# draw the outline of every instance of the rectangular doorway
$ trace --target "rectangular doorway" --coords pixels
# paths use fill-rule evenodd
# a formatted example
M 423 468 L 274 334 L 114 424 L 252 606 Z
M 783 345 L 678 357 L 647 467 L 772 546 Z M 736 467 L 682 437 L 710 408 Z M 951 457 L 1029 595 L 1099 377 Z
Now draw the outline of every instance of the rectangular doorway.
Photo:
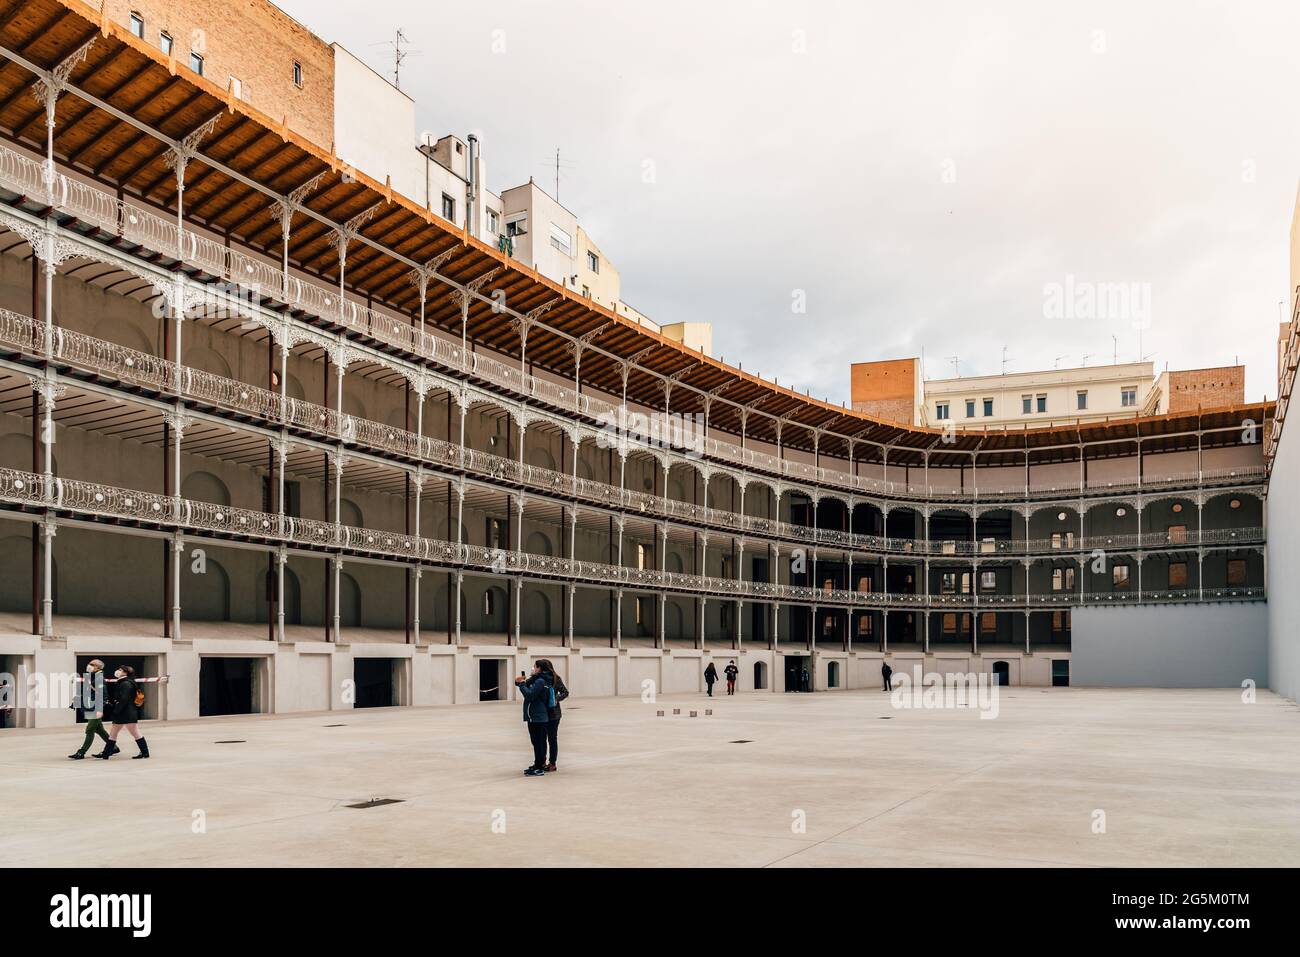
M 355 694 L 354 708 L 378 708 L 393 707 L 397 702 L 395 685 L 400 659 L 366 657 L 353 659 Z
M 1070 684 L 1070 659 L 1052 659 L 1052 687 L 1068 687 Z
M 785 692 L 790 693 L 812 691 L 811 658 L 807 656 L 786 655 L 784 659 L 785 679 Z
M 506 659 L 488 658 L 480 658 L 479 665 L 480 701 L 491 701 L 506 700 L 506 675 L 507 663 Z
M 202 656 L 200 660 L 200 701 L 199 713 L 201 717 L 250 714 L 259 713 L 256 704 L 256 676 L 258 659 Z

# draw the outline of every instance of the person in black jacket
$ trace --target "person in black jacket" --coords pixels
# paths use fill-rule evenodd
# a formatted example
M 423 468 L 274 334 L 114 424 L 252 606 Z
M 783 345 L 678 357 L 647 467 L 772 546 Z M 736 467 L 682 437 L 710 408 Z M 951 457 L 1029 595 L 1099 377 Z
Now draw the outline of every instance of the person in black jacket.
M 883 680 L 883 691 L 892 691 L 892 676 L 893 670 L 887 662 L 883 662 L 881 671 Z
M 523 772 L 528 776 L 540 776 L 545 774 L 552 687 L 552 683 L 541 666 L 535 662 L 532 676 L 516 678 L 515 682 L 523 700 L 523 716 L 527 725 L 534 753 L 534 763 Z
M 88 663 L 86 672 L 78 684 L 73 705 L 79 717 L 85 717 L 84 739 L 81 748 L 67 757 L 74 760 L 83 760 L 98 735 L 104 742 L 104 751 L 108 749 L 110 738 L 103 725 L 104 718 L 110 717 L 107 686 L 96 677 L 103 672 L 105 666 L 103 660 L 95 659 Z
M 561 703 L 569 696 L 569 692 L 563 681 L 555 671 L 553 663 L 548 659 L 539 659 L 537 664 L 551 681 L 555 694 L 555 706 L 549 709 L 549 719 L 547 731 L 549 750 L 549 760 L 544 769 L 549 772 L 557 772 L 558 742 L 558 729 L 562 714 Z
M 146 759 L 150 757 L 147 741 L 141 736 L 138 726 L 139 716 L 139 708 L 135 702 L 139 688 L 135 678 L 134 669 L 122 664 L 115 672 L 116 681 L 113 691 L 112 724 L 108 742 L 103 753 L 97 756 L 107 760 L 120 751 L 115 742 L 124 727 L 137 743 L 139 753 L 132 759 Z
M 711 660 L 704 672 L 704 677 L 707 688 L 707 693 L 709 697 L 713 697 L 713 687 L 718 679 L 718 673 L 714 664 Z
M 739 670 L 733 658 L 724 669 L 724 673 L 727 684 L 727 695 L 735 695 L 735 685 Z

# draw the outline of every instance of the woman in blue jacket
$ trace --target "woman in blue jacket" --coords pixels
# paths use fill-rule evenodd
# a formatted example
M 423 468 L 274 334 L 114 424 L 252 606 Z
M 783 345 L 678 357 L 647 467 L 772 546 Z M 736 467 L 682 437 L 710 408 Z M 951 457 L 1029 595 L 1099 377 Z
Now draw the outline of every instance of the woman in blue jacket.
M 531 676 L 516 678 L 515 682 L 523 700 L 523 717 L 527 725 L 534 753 L 534 763 L 523 772 L 528 776 L 540 776 L 545 774 L 552 693 L 553 686 L 547 673 L 536 663 Z

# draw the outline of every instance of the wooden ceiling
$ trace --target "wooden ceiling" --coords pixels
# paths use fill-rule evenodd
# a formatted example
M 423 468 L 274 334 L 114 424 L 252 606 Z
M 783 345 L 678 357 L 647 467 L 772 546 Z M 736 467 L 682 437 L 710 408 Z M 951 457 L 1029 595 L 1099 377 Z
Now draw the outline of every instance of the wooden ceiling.
M 811 450 L 817 429 L 821 453 L 846 458 L 849 438 L 890 446 L 889 460 L 900 464 L 920 462 L 920 450 L 933 448 L 931 465 L 963 465 L 979 449 L 981 464 L 1022 462 L 1027 450 L 1039 461 L 1066 460 L 1077 454 L 1063 446 L 1110 437 L 1130 440 L 1155 448 L 1159 436 L 1236 424 L 1248 417 L 1262 424 L 1272 404 L 1176 416 L 1126 419 L 1120 423 L 981 433 L 961 432 L 944 441 L 940 432 L 886 422 L 780 387 L 664 338 L 548 280 L 342 163 L 335 156 L 178 64 L 80 0 L 0 0 L 0 135 L 44 153 L 46 134 L 44 108 L 32 92 L 36 69 L 52 70 L 93 41 L 56 106 L 55 151 L 62 163 L 174 216 L 178 191 L 168 144 L 205 130 L 184 173 L 184 215 L 231 243 L 280 260 L 283 239 L 276 199 L 310 184 L 290 230 L 289 257 L 294 266 L 330 285 L 339 283 L 335 228 L 367 218 L 348 248 L 346 284 L 352 296 L 417 319 L 420 293 L 410 280 L 412 267 L 445 256 L 440 272 L 461 285 L 492 275 L 482 294 L 504 293 L 512 313 L 545 310 L 527 337 L 527 358 L 532 368 L 571 378 L 576 370 L 572 342 L 582 336 L 593 349 L 582 352 L 582 382 L 615 396 L 623 392 L 622 363 L 636 359 L 627 381 L 628 399 L 651 408 L 664 408 L 663 376 L 674 379 L 671 412 L 701 414 L 710 395 L 709 427 L 740 435 L 743 409 L 747 436 L 774 444 L 779 418 L 785 447 Z M 518 358 L 522 346 L 513 317 L 476 300 L 469 310 L 468 335 L 478 345 Z M 433 285 L 427 302 L 426 321 L 459 336 L 461 311 L 445 285 Z M 879 460 L 880 450 L 858 447 L 854 458 Z M 1169 446 L 1186 447 L 1187 439 L 1169 440 Z

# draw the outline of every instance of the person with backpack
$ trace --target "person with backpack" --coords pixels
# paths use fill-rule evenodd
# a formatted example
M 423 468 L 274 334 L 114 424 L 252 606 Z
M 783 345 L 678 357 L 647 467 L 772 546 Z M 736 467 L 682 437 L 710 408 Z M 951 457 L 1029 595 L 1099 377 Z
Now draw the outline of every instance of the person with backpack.
M 137 743 L 139 753 L 132 759 L 146 759 L 150 757 L 147 741 L 141 736 L 138 726 L 140 709 L 144 702 L 144 693 L 140 688 L 132 667 L 123 664 L 115 670 L 116 683 L 113 691 L 112 728 L 104 752 L 95 756 L 107 760 L 121 750 L 115 742 L 124 727 Z
M 75 690 L 72 707 L 77 713 L 78 718 L 85 716 L 84 740 L 81 748 L 67 757 L 73 760 L 83 760 L 97 736 L 102 739 L 106 750 L 110 740 L 108 732 L 104 729 L 104 720 L 111 712 L 108 699 L 107 687 L 102 678 L 96 678 L 103 673 L 105 666 L 103 660 L 95 659 L 88 663 L 85 675 L 81 677 Z M 98 704 L 94 711 L 89 710 L 91 705 Z
M 724 669 L 724 673 L 727 685 L 727 694 L 730 696 L 735 694 L 735 686 L 739 670 L 733 658 Z
M 552 685 L 547 732 L 549 751 L 549 760 L 544 769 L 548 772 L 557 772 L 558 742 L 558 729 L 562 714 L 561 703 L 570 695 L 567 687 L 555 671 L 553 663 L 548 659 L 539 659 L 537 663 L 550 680 Z
M 523 772 L 527 776 L 540 776 L 545 774 L 551 708 L 556 705 L 553 695 L 553 684 L 539 663 L 535 662 L 531 676 L 520 676 L 514 680 L 523 700 L 523 717 L 527 725 L 534 754 L 534 763 Z
M 713 697 L 713 687 L 718 679 L 718 673 L 714 664 L 711 660 L 704 672 L 704 677 L 707 688 L 707 693 L 709 697 Z

